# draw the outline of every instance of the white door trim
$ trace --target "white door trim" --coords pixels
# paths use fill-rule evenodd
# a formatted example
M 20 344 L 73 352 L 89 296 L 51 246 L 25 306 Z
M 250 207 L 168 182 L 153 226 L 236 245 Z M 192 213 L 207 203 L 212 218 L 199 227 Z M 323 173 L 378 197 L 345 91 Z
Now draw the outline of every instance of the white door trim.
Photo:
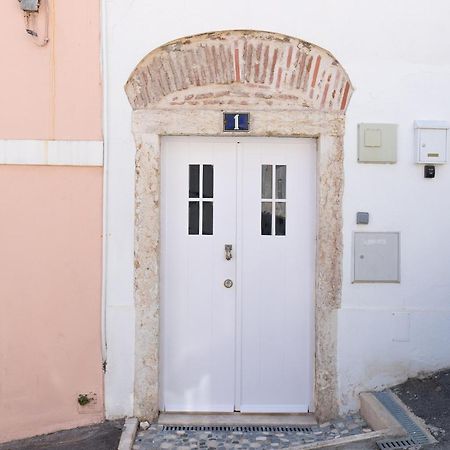
M 242 262 L 239 254 L 236 263 L 236 283 L 237 287 L 236 292 L 236 317 L 235 364 L 235 409 L 240 412 L 241 408 L 241 399 L 242 361 L 242 278 Z M 237 213 L 236 234 L 236 248 L 241 249 L 243 244 L 242 239 L 242 216 L 244 206 L 242 200 L 242 196 L 237 195 L 236 204 Z M 242 160 L 242 152 L 237 152 L 237 168 L 236 172 L 237 180 L 237 193 L 242 192 L 243 167 Z

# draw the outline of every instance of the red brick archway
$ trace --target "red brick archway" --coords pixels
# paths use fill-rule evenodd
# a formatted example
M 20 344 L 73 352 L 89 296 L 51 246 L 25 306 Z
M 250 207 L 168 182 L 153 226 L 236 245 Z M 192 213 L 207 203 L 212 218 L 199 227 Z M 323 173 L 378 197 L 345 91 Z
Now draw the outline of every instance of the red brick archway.
M 259 107 L 263 106 L 317 110 L 325 112 L 345 112 L 353 90 L 346 72 L 334 57 L 322 48 L 298 39 L 274 33 L 253 31 L 223 31 L 187 37 L 170 42 L 149 53 L 138 65 L 131 75 L 126 85 L 126 91 L 133 109 L 145 109 L 151 107 L 241 105 Z

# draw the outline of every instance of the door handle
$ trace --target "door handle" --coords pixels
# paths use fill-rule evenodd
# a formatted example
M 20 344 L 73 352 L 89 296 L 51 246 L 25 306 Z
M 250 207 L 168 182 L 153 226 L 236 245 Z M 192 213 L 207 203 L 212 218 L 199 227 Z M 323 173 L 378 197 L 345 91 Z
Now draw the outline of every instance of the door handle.
M 228 261 L 232 259 L 232 245 L 230 244 L 225 244 L 225 259 Z

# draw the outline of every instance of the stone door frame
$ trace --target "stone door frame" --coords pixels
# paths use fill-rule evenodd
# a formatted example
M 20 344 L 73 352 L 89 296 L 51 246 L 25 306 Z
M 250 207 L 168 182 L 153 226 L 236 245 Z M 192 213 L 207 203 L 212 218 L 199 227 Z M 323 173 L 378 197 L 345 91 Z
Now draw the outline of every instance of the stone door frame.
M 344 71 L 328 52 L 303 41 L 267 32 L 231 31 L 196 36 L 175 41 L 152 52 L 141 62 L 131 76 L 126 86 L 127 93 L 134 110 L 132 114 L 132 129 L 136 145 L 135 212 L 135 300 L 136 324 L 134 410 L 136 417 L 154 419 L 159 412 L 159 384 L 160 234 L 160 164 L 162 136 L 228 136 L 236 134 L 223 132 L 222 111 L 250 111 L 251 130 L 245 135 L 263 137 L 305 137 L 317 139 L 317 157 L 316 176 L 317 182 L 315 288 L 315 354 L 314 395 L 315 413 L 319 420 L 326 420 L 337 415 L 339 411 L 337 388 L 337 313 L 341 303 L 342 275 L 342 204 L 343 182 L 343 146 L 345 111 L 351 92 L 351 85 Z M 227 54 L 221 47 L 227 43 L 236 50 L 235 57 L 226 59 L 232 65 L 219 83 L 211 83 L 205 75 L 203 86 L 195 76 L 182 80 L 183 69 L 187 73 L 188 63 L 178 61 L 179 68 L 174 67 L 181 51 L 192 52 L 195 45 L 200 50 L 218 41 L 221 46 L 216 55 Z M 259 95 L 262 87 L 245 78 L 249 42 L 258 49 L 258 41 L 276 63 L 284 55 L 283 66 L 277 69 L 273 62 L 272 73 L 279 73 L 278 79 L 267 80 L 264 94 Z M 307 82 L 296 85 L 292 62 L 295 47 L 299 50 L 297 60 L 300 64 L 302 50 L 310 59 L 310 75 Z M 330 62 L 320 75 L 322 66 L 328 57 Z M 222 58 L 220 67 L 225 71 L 227 62 Z M 159 86 L 162 92 L 156 93 L 149 88 Z M 255 68 L 247 72 L 256 79 Z M 185 100 L 179 102 L 180 92 Z M 159 64 L 153 66 L 156 57 Z M 224 93 L 224 81 L 228 84 Z M 272 52 L 270 45 L 277 47 Z M 197 60 L 197 69 L 202 63 Z M 166 74 L 169 78 L 162 82 Z

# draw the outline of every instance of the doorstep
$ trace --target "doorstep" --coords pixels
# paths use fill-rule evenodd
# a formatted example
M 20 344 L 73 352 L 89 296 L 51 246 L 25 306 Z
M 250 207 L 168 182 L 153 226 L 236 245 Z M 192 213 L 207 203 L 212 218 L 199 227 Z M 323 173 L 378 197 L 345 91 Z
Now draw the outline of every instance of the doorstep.
M 207 414 L 199 413 L 160 413 L 157 423 L 161 425 L 299 425 L 316 425 L 317 421 L 314 414 L 255 414 L 233 413 L 216 414 L 216 413 Z

